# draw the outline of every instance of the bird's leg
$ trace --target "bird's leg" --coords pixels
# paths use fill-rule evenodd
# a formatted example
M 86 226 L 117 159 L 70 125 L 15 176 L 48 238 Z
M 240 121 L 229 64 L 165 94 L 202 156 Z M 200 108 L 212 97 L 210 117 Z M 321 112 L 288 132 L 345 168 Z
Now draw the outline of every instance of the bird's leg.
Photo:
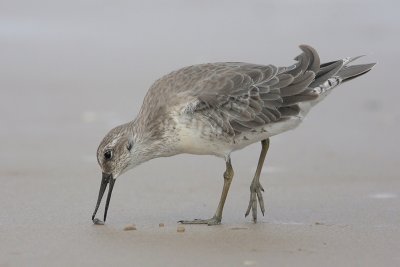
M 221 222 L 223 209 L 232 180 L 234 175 L 234 172 L 231 164 L 231 160 L 230 157 L 229 157 L 226 162 L 226 170 L 224 174 L 224 183 L 222 192 L 221 196 L 220 201 L 215 214 L 214 217 L 215 218 Z
M 265 211 L 264 202 L 263 198 L 262 193 L 264 190 L 262 186 L 259 181 L 261 172 L 265 159 L 269 146 L 269 139 L 268 139 L 261 141 L 262 147 L 262 148 L 257 168 L 256 172 L 251 184 L 250 189 L 250 199 L 248 207 L 245 216 L 247 217 L 250 212 L 251 209 L 252 211 L 252 215 L 254 223 L 258 222 L 257 221 L 257 198 L 260 205 L 260 208 L 263 215 L 264 215 Z
M 223 209 L 227 196 L 234 173 L 231 163 L 230 157 L 228 157 L 226 161 L 226 170 L 224 174 L 224 183 L 220 201 L 215 214 L 212 218 L 204 220 L 200 219 L 196 219 L 191 221 L 179 221 L 180 223 L 185 224 L 200 224 L 217 225 L 221 223 Z

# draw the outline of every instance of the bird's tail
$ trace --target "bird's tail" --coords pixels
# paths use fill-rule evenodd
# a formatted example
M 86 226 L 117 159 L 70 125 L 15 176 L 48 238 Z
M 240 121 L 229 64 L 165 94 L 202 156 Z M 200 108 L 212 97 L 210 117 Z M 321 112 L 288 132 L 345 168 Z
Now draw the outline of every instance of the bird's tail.
M 310 85 L 314 92 L 320 95 L 316 102 L 318 102 L 328 94 L 331 90 L 339 85 L 344 82 L 346 82 L 365 74 L 373 68 L 376 63 L 363 64 L 355 65 L 348 65 L 352 62 L 358 59 L 363 56 L 359 56 L 357 57 L 349 57 L 341 60 L 325 63 L 320 65 L 320 69 L 316 75 L 315 79 Z
M 343 67 L 337 74 L 342 80 L 342 82 L 346 82 L 353 79 L 363 75 L 370 71 L 375 65 L 377 63 L 370 63 L 368 64 L 352 65 L 348 66 L 347 64 L 343 66 Z

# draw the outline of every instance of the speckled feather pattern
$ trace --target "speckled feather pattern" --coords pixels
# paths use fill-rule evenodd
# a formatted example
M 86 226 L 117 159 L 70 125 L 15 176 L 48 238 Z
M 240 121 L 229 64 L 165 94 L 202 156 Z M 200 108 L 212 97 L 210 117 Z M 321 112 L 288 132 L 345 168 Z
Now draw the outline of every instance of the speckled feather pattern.
M 126 143 L 130 142 L 134 144 L 129 156 L 129 162 L 118 167 L 118 175 L 128 169 L 153 158 L 170 156 L 182 153 L 205 154 L 228 157 L 231 152 L 298 126 L 311 107 L 322 100 L 331 90 L 343 82 L 368 72 L 375 64 L 347 65 L 359 57 L 348 58 L 321 64 L 318 53 L 311 46 L 301 45 L 302 53 L 295 58 L 296 63 L 288 67 L 281 67 L 238 62 L 227 62 L 211 63 L 189 66 L 172 72 L 157 80 L 149 89 L 137 118 L 133 121 L 111 130 L 100 145 L 98 152 L 99 164 L 103 166 L 102 154 L 115 139 L 122 140 Z
M 265 210 L 262 194 L 263 188 L 259 181 L 264 160 L 269 147 L 270 137 L 294 128 L 299 125 L 312 107 L 326 97 L 332 89 L 343 83 L 370 71 L 374 64 L 347 65 L 359 57 L 339 60 L 322 64 L 316 51 L 311 46 L 301 45 L 302 53 L 295 58 L 296 63 L 288 67 L 279 67 L 272 65 L 261 65 L 237 62 L 226 62 L 202 64 L 183 68 L 166 75 L 155 82 L 149 90 L 137 118 L 132 121 L 114 128 L 104 138 L 97 149 L 97 158 L 102 171 L 102 178 L 97 203 L 92 216 L 93 223 L 98 224 L 104 223 L 95 217 L 108 184 L 108 191 L 104 214 L 105 222 L 114 184 L 117 178 L 126 171 L 140 164 L 155 158 L 172 156 L 177 154 L 186 153 L 204 155 L 213 155 L 224 158 L 226 162 L 226 170 L 224 174 L 224 184 L 219 204 L 214 216 L 206 220 L 181 221 L 180 223 L 217 225 L 221 223 L 223 208 L 234 173 L 230 156 L 233 151 L 241 149 L 250 144 L 261 141 L 262 148 L 256 172 L 250 187 L 250 200 L 245 216 L 252 212 L 253 221 L 257 222 L 257 202 L 263 214 Z
M 164 138 L 169 147 L 174 147 L 176 153 L 211 154 L 219 156 L 224 156 L 251 143 L 257 142 L 276 134 L 292 129 L 298 125 L 311 107 L 325 96 L 326 92 L 340 84 L 343 79 L 339 74 L 347 69 L 348 59 L 340 60 L 321 65 L 318 54 L 311 46 L 301 45 L 302 53 L 296 57 L 297 63 L 288 67 L 277 67 L 273 65 L 260 65 L 237 62 L 226 62 L 202 64 L 186 67 L 166 75 L 155 82 L 146 95 L 142 108 L 136 122 L 136 132 L 152 133 L 156 138 Z M 365 65 L 357 65 L 352 74 L 356 75 L 367 71 L 373 66 Z

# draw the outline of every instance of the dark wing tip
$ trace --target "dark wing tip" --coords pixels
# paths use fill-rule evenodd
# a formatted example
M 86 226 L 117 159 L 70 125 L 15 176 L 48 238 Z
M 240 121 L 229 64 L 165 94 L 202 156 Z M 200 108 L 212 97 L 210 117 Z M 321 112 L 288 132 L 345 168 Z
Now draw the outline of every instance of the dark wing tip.
M 370 64 L 351 65 L 343 68 L 338 72 L 338 76 L 342 78 L 344 82 L 345 81 L 348 81 L 365 74 L 371 70 L 376 64 L 377 63 L 368 63 Z

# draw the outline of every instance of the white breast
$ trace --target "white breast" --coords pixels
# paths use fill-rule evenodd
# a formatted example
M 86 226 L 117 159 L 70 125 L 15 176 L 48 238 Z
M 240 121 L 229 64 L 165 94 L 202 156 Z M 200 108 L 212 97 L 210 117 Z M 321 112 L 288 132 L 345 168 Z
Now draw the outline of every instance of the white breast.
M 213 138 L 208 134 L 203 131 L 207 131 L 210 132 L 206 129 L 187 127 L 189 126 L 180 124 L 177 128 L 179 135 L 179 142 L 178 146 L 181 151 L 181 153 L 185 153 L 201 155 L 215 155 L 219 157 L 224 157 L 230 154 L 232 150 L 231 144 L 219 138 Z
M 229 137 L 225 135 L 217 129 L 213 129 L 211 125 L 204 121 L 189 120 L 190 118 L 178 116 L 175 118 L 179 142 L 177 145 L 180 153 L 185 153 L 201 155 L 215 155 L 221 157 L 225 157 L 231 153 L 232 151 L 239 150 L 249 145 L 266 139 L 277 134 L 293 129 L 299 125 L 309 110 L 312 105 L 306 104 L 300 106 L 301 110 L 300 114 L 283 121 L 273 123 L 254 129 L 254 131 L 240 134 L 233 137 Z

